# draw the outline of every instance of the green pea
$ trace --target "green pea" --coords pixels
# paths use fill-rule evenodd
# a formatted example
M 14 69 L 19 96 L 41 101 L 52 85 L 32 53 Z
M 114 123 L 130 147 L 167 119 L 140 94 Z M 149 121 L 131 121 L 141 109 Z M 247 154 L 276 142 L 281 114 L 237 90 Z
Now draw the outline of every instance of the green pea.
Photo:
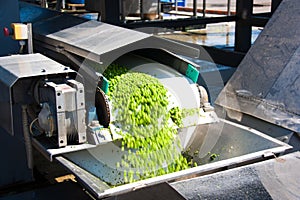
M 179 128 L 182 124 L 182 119 L 189 114 L 195 112 L 194 110 L 182 110 L 178 106 L 168 111 L 169 97 L 165 88 L 159 80 L 146 74 L 131 72 L 125 67 L 117 65 L 111 65 L 104 73 L 105 77 L 110 81 L 109 93 L 108 94 L 109 98 L 112 102 L 113 113 L 118 112 L 113 123 L 123 130 L 118 133 L 122 136 L 121 150 L 124 151 L 126 146 L 128 149 L 128 156 L 124 156 L 121 161 L 121 166 L 130 169 L 137 169 L 135 177 L 133 171 L 124 172 L 124 182 L 133 182 L 135 178 L 142 179 L 173 172 L 191 167 L 193 162 L 188 162 L 186 158 L 177 151 L 181 148 L 180 140 L 176 137 L 177 133 L 177 129 L 169 124 L 170 118 Z M 164 169 L 165 162 L 173 162 L 166 167 Z M 120 167 L 120 162 L 115 165 Z

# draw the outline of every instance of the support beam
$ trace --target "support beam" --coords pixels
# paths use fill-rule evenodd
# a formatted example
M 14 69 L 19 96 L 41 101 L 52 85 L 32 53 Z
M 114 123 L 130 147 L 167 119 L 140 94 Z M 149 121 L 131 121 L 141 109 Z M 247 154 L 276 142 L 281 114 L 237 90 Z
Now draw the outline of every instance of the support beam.
M 281 2 L 283 0 L 272 0 L 271 5 L 271 11 L 273 14 Z
M 193 16 L 196 17 L 197 17 L 197 0 L 193 0 Z
M 252 16 L 250 19 L 246 20 L 246 23 L 248 23 L 248 25 L 259 27 L 264 27 L 267 23 L 270 18 L 266 17 Z
M 199 49 L 200 53 L 199 57 L 196 59 L 203 60 L 226 66 L 234 67 L 238 67 L 238 66 L 244 57 L 246 53 L 232 51 L 232 50 L 221 49 L 214 47 L 207 46 L 186 42 L 173 40 L 175 41 L 182 44 L 198 49 Z
M 190 18 L 171 20 L 164 20 L 144 21 L 135 21 L 129 22 L 128 20 L 126 24 L 121 24 L 119 25 L 128 28 L 132 28 L 151 27 L 162 27 L 169 28 L 184 27 L 196 25 L 207 24 L 224 22 L 228 22 L 235 21 L 237 17 L 233 16 L 226 16 L 224 17 L 215 17 L 195 18 Z
M 96 0 L 98 1 L 90 0 L 85 0 L 85 8 L 90 11 L 97 12 L 100 14 L 101 14 L 101 21 L 112 24 L 116 24 L 117 25 L 121 23 L 121 1 L 119 0 Z
M 235 30 L 235 51 L 243 52 L 247 52 L 251 46 L 252 24 L 247 23 L 247 20 L 251 18 L 253 11 L 253 0 L 244 0 L 242 1 L 237 1 L 236 4 L 236 14 L 237 18 Z

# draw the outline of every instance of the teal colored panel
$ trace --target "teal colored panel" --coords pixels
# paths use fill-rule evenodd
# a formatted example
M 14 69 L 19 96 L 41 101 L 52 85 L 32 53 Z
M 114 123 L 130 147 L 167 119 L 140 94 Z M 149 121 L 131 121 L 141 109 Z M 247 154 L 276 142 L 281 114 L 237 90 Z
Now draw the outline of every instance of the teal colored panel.
M 188 67 L 186 71 L 186 76 L 189 78 L 195 83 L 197 82 L 199 76 L 199 72 L 195 67 L 190 64 L 188 64 Z
M 101 88 L 106 95 L 109 89 L 109 81 L 104 77 L 103 76 L 103 80 Z

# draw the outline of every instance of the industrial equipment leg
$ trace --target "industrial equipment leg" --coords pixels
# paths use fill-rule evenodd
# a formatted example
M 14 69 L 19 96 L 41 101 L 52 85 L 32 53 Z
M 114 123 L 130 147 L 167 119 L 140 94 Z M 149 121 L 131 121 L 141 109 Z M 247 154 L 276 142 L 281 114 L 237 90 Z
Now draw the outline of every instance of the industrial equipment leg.
M 203 8 L 202 9 L 203 17 L 205 17 L 206 11 L 206 0 L 203 0 Z
M 230 16 L 231 15 L 231 11 L 229 10 L 231 10 L 231 6 L 230 3 L 231 5 L 231 0 L 227 0 L 227 15 Z
M 197 0 L 193 0 L 193 16 L 196 17 L 197 17 Z
M 143 20 L 143 0 L 140 0 L 139 4 L 140 3 L 139 5 L 140 13 L 141 20 L 142 18 Z
M 253 10 L 253 0 L 245 0 L 243 1 L 237 1 L 236 4 L 236 12 L 237 18 L 235 30 L 235 51 L 243 52 L 247 52 L 251 46 L 251 45 L 252 25 L 246 22 L 251 17 Z
M 56 10 L 59 11 L 60 11 L 61 8 L 65 9 L 65 3 L 66 5 L 65 0 L 57 0 L 56 5 Z

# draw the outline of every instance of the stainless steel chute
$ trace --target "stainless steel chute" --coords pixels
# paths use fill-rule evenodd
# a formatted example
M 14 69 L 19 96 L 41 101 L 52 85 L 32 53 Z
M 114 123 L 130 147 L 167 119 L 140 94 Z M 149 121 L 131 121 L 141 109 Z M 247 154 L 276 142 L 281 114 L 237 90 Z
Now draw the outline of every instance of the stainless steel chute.
M 186 179 L 226 168 L 235 167 L 246 163 L 250 163 L 255 161 L 272 157 L 276 154 L 283 152 L 291 147 L 285 143 L 281 142 L 253 129 L 224 120 L 219 121 L 221 122 L 198 126 L 194 136 L 194 142 L 190 145 L 192 154 L 198 149 L 197 159 L 201 165 L 189 169 L 144 180 L 115 187 L 104 186 L 100 187 L 94 184 L 89 184 L 89 180 L 97 179 L 104 180 L 110 180 L 112 183 L 122 181 L 123 177 L 123 171 L 110 164 L 112 160 L 117 159 L 116 154 L 112 153 L 109 145 L 113 144 L 107 144 L 108 146 L 100 146 L 93 149 L 89 149 L 78 152 L 70 153 L 57 157 L 57 160 L 63 164 L 81 180 L 97 198 L 104 198 L 110 196 L 114 196 L 133 191 L 138 188 L 146 187 L 164 182 L 171 182 Z M 211 154 L 218 154 L 218 158 L 211 160 Z

